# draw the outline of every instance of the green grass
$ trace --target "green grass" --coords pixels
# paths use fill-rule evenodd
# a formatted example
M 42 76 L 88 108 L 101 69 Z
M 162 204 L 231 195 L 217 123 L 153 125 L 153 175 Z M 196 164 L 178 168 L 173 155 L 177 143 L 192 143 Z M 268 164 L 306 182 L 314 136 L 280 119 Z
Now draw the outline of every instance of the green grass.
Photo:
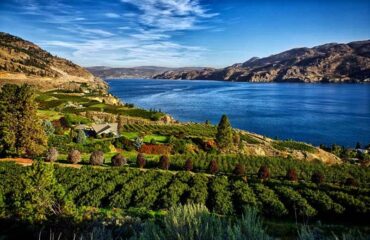
M 168 142 L 168 138 L 167 136 L 159 135 L 146 135 L 143 140 L 144 142 L 149 143 L 150 143 L 153 138 L 156 142 L 164 143 L 167 143 Z
M 122 134 L 121 132 L 121 136 L 123 136 L 128 139 L 133 140 L 139 136 L 139 133 L 137 132 L 123 132 Z

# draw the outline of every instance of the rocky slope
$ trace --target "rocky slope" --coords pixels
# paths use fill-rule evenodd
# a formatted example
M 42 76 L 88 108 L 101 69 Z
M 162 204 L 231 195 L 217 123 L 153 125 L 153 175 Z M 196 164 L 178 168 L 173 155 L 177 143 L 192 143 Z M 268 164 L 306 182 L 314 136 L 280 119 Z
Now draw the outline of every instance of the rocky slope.
M 0 84 L 9 83 L 26 83 L 38 86 L 43 89 L 52 89 L 56 88 L 73 89 L 83 86 L 86 88 L 95 89 L 106 90 L 107 86 L 105 82 L 94 76 L 87 70 L 65 59 L 54 56 L 32 43 L 15 36 L 6 33 L 0 32 Z
M 278 54 L 263 58 L 252 58 L 246 62 L 232 65 L 223 69 L 217 69 L 209 68 L 198 70 L 167 71 L 163 73 L 152 76 L 157 79 L 186 79 L 240 81 L 255 82 L 358 82 L 370 82 L 370 40 L 342 44 L 332 43 L 310 48 L 298 48 L 289 50 Z
M 148 66 L 143 66 L 127 68 L 120 67 L 116 68 L 107 67 L 103 66 L 96 66 L 94 67 L 86 67 L 90 72 L 96 76 L 105 79 L 117 79 L 140 78 L 152 78 L 152 76 L 157 75 L 166 71 L 182 71 L 201 70 L 204 69 L 200 67 L 198 68 L 170 68 L 166 67 Z

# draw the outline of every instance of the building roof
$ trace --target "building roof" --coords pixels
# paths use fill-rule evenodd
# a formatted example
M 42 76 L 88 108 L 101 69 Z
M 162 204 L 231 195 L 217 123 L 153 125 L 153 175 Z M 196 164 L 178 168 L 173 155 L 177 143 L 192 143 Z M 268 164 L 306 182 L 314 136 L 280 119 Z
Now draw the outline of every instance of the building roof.
M 107 123 L 105 124 L 92 124 L 92 128 L 98 136 L 99 135 L 105 133 L 114 133 L 112 134 L 118 135 L 118 124 L 116 123 Z

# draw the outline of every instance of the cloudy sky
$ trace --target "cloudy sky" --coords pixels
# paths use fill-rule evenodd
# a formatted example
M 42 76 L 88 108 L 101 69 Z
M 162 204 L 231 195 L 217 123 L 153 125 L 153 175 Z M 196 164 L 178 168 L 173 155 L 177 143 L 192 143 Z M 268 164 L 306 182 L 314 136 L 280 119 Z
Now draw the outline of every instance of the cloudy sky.
M 179 67 L 184 66 L 198 66 L 221 67 L 244 61 L 254 56 L 263 57 L 292 48 L 305 46 L 309 47 L 328 42 L 347 42 L 357 40 L 370 39 L 370 1 L 366 0 L 241 0 L 89 0 L 0 0 L 0 31 L 4 31 L 31 41 L 48 50 L 53 54 L 64 57 L 84 66 L 140 66 L 147 65 Z

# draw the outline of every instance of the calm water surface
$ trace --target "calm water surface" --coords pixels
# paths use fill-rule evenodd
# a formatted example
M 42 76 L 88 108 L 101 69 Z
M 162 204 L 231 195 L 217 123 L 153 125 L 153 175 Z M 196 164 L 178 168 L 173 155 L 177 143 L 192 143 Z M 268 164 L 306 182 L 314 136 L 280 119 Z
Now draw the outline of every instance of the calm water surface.
M 366 144 L 370 143 L 370 84 L 331 84 L 259 83 L 236 83 L 212 81 L 160 80 L 124 79 L 126 80 L 108 80 L 111 89 L 111 93 L 121 98 L 124 102 L 133 103 L 138 107 L 159 109 L 170 114 L 178 120 L 185 121 L 203 122 L 208 119 L 214 124 L 218 123 L 220 116 L 224 113 L 228 115 L 234 127 L 281 139 L 292 139 L 309 142 L 317 145 L 322 143 L 327 144 L 335 143 L 353 147 L 357 141 Z

